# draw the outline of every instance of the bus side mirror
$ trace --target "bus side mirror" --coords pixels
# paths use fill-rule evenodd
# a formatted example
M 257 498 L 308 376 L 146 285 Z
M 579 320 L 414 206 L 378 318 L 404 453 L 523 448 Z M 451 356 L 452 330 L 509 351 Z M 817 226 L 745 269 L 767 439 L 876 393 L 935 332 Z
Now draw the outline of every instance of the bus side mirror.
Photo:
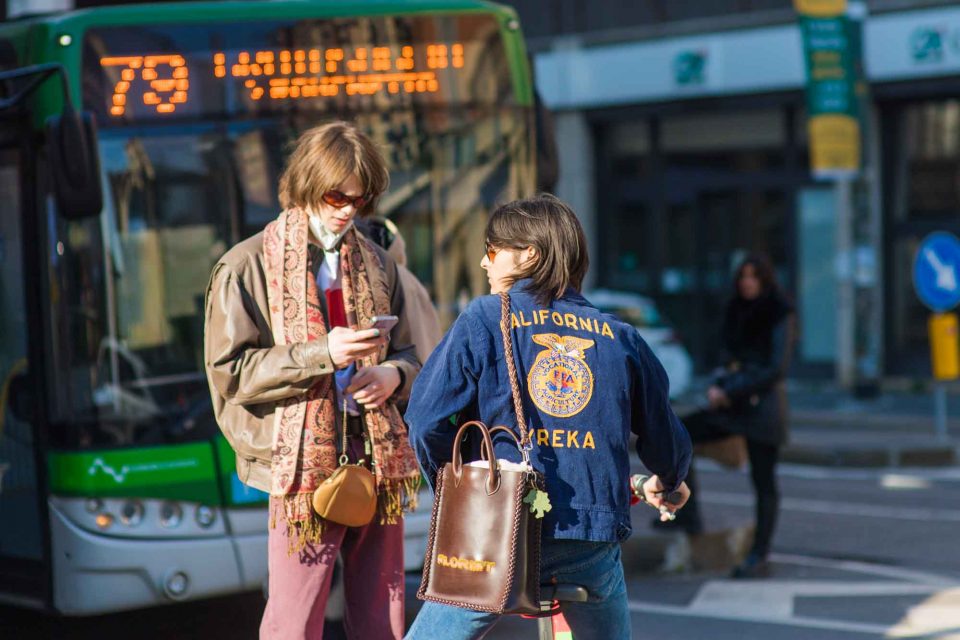
M 72 220 L 98 216 L 103 208 L 103 195 L 100 174 L 96 128 L 90 112 L 76 111 L 68 104 L 62 113 L 48 118 L 46 128 L 55 198 L 62 217 Z

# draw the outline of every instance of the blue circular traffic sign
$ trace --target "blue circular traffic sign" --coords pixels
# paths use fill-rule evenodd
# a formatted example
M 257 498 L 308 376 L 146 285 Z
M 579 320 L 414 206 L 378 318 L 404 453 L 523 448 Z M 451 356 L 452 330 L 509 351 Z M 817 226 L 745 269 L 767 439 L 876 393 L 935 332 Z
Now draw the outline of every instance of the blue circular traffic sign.
M 960 301 L 960 241 L 953 234 L 945 232 L 935 232 L 925 237 L 920 246 L 914 261 L 913 270 L 913 281 L 918 296 L 923 303 L 936 312 L 945 312 L 955 307 Z

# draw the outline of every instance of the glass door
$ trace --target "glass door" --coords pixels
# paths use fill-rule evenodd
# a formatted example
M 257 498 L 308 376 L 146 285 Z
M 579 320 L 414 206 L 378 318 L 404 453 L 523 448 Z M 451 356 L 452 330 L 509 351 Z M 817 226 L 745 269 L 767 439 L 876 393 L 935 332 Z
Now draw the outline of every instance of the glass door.
M 24 171 L 22 152 L 16 147 L 4 147 L 0 142 L 0 202 L 4 203 L 0 223 L 0 355 L 0 599 L 41 600 L 46 588 L 46 573 L 43 569 L 45 535 L 42 522 L 38 460 L 32 405 L 37 396 L 30 391 L 28 353 L 28 314 L 26 287 L 39 285 L 39 273 L 28 279 L 25 269 L 23 233 Z

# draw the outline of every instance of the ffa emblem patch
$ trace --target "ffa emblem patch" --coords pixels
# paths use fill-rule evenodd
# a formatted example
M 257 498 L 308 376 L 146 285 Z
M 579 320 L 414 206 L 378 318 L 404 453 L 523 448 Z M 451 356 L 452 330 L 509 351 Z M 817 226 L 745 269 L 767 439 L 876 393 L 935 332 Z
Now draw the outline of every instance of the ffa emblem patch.
M 592 397 L 593 387 L 593 376 L 584 359 L 584 351 L 594 346 L 595 341 L 569 336 L 561 336 L 554 334 L 537 334 L 532 336 L 533 342 L 548 348 L 539 353 L 528 375 L 528 391 L 535 405 L 542 411 L 554 417 L 569 417 L 577 414 L 584 408 Z

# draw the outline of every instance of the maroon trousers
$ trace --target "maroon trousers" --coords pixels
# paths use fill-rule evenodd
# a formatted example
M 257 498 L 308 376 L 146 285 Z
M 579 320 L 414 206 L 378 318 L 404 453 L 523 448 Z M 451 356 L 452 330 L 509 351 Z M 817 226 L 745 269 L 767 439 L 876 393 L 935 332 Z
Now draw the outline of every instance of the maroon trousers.
M 333 569 L 338 553 L 342 559 L 345 596 L 345 630 L 348 638 L 361 640 L 402 639 L 404 630 L 403 520 L 391 525 L 381 525 L 377 516 L 365 527 L 350 528 L 328 522 L 320 544 L 307 546 L 303 551 L 288 554 L 287 526 L 281 521 L 268 533 L 268 599 L 260 629 L 260 640 L 322 640 L 325 610 L 330 591 Z

